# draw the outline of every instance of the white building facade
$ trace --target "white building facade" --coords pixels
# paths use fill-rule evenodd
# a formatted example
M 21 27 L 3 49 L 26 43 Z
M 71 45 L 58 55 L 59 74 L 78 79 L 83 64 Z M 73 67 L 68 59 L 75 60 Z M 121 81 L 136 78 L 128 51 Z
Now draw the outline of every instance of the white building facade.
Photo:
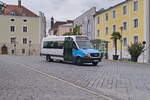
M 93 29 L 95 29 L 94 26 L 95 28 L 94 24 L 95 26 L 94 21 L 94 17 L 93 17 L 96 12 L 96 7 L 94 7 L 90 9 L 78 17 L 74 20 L 74 28 L 76 26 L 80 26 L 80 30 L 82 34 L 87 36 L 92 40 L 93 40 L 95 36 L 94 35 L 95 30 Z

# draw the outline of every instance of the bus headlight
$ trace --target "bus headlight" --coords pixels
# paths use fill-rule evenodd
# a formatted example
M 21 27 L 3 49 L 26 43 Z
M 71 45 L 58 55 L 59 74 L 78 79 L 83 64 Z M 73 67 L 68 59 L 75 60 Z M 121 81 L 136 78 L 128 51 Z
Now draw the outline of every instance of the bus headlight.
M 87 57 L 91 57 L 89 53 L 85 53 L 86 58 Z

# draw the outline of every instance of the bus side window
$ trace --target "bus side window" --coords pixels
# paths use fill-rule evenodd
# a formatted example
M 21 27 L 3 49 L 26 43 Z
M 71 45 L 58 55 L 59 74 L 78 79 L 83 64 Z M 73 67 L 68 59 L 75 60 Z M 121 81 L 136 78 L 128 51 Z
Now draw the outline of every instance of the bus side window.
M 58 43 L 58 47 L 59 49 L 63 49 L 64 42 L 63 41 L 59 41 Z
M 53 48 L 58 49 L 58 42 L 53 42 L 54 46 L 53 44 Z
M 51 41 L 48 41 L 48 47 L 46 48 L 52 48 L 53 44 Z
M 45 41 L 43 44 L 43 48 L 47 48 L 48 42 Z
M 51 48 L 52 43 L 49 41 L 45 41 L 43 45 L 43 48 L 47 48 L 45 49 Z

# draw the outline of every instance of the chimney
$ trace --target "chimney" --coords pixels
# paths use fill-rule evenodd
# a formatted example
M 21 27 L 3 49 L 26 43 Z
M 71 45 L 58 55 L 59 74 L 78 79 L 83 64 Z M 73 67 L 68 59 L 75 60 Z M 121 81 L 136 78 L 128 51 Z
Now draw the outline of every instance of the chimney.
M 51 17 L 51 30 L 54 24 L 54 19 L 55 18 Z
M 21 7 L 21 0 L 18 0 L 18 7 Z

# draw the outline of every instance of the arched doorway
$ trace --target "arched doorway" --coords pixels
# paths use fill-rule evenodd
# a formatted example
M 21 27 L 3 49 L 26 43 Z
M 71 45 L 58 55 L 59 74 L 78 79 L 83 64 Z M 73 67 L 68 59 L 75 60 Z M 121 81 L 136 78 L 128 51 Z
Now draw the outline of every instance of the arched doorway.
M 8 54 L 8 49 L 6 45 L 4 44 L 1 49 L 3 55 L 4 54 Z

